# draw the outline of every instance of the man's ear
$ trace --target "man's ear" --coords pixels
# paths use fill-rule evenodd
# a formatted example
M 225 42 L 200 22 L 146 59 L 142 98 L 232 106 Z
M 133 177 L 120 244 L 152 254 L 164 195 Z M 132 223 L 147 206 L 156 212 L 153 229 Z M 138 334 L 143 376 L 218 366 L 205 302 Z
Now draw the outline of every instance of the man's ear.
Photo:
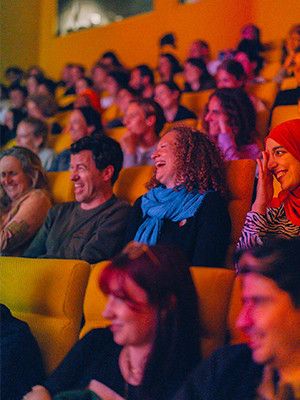
M 102 176 L 103 178 L 106 182 L 111 181 L 112 177 L 114 173 L 114 167 L 112 165 L 108 165 L 103 171 L 102 169 Z

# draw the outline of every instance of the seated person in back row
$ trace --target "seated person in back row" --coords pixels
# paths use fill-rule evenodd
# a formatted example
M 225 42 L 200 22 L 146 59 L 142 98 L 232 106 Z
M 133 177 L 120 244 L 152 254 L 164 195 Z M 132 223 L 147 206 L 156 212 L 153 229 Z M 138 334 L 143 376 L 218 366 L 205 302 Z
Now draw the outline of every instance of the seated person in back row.
M 74 184 L 74 189 L 76 202 L 70 202 L 54 206 L 49 212 L 44 224 L 25 253 L 24 257 L 42 257 L 49 258 L 82 259 L 92 263 L 111 258 L 121 248 L 129 207 L 127 203 L 116 198 L 113 194 L 113 185 L 118 177 L 123 161 L 123 155 L 119 144 L 112 139 L 101 135 L 102 136 L 84 137 L 71 145 L 71 179 Z
M 295 400 L 300 398 L 300 277 L 299 270 L 300 248 L 300 238 L 286 239 L 281 238 L 269 242 L 262 246 L 242 251 L 237 257 L 242 283 L 242 292 L 243 306 L 236 324 L 248 336 L 248 343 L 225 347 L 219 350 L 198 367 L 174 399 L 179 400 L 273 400 L 278 399 Z
M 159 140 L 159 135 L 165 124 L 165 119 L 163 110 L 154 100 L 148 99 L 141 99 L 139 100 L 134 100 L 130 102 L 125 115 L 124 120 L 127 131 L 121 140 L 121 144 L 124 155 L 124 167 L 128 167 L 142 165 L 152 165 L 153 161 L 151 157 L 156 147 Z
M 162 82 L 155 86 L 155 101 L 162 107 L 167 122 L 172 122 L 181 121 L 187 119 L 196 119 L 197 117 L 195 113 L 184 106 L 180 105 L 180 90 L 176 83 L 171 81 L 167 82 Z

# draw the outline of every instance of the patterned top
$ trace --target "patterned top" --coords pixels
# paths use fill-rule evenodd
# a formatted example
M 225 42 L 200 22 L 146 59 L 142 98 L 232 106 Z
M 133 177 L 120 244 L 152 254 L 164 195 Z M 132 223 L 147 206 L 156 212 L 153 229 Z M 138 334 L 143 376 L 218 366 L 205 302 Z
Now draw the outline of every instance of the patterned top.
M 282 204 L 277 208 L 268 207 L 265 215 L 251 211 L 247 213 L 246 219 L 242 233 L 238 243 L 238 249 L 243 248 L 250 248 L 256 245 L 262 245 L 266 239 L 272 236 L 280 236 L 284 238 L 290 238 L 300 236 L 300 226 L 294 225 L 286 216 L 283 204 Z

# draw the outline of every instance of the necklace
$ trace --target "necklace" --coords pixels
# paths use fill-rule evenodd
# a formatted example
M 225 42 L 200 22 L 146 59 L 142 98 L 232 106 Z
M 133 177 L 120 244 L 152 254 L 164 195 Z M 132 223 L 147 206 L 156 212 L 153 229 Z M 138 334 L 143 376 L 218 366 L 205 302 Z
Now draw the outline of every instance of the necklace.
M 133 367 L 130 355 L 130 352 L 128 347 L 124 348 L 123 349 L 123 358 L 125 362 L 125 374 L 124 379 L 125 383 L 124 390 L 124 396 L 125 400 L 128 400 L 129 396 L 129 384 L 132 385 L 136 386 L 140 385 L 141 382 L 143 377 L 145 364 L 146 362 L 147 357 L 145 355 L 137 367 Z

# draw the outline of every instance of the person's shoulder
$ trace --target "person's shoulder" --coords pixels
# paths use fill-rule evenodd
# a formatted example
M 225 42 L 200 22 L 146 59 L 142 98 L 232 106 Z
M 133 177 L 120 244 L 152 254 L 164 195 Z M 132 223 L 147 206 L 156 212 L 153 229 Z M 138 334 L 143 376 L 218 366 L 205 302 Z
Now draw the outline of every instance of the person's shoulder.
M 78 203 L 73 201 L 71 202 L 67 202 L 55 204 L 51 209 L 51 212 L 57 214 L 63 214 L 68 211 L 69 213 L 78 207 Z
M 112 200 L 111 198 L 112 204 L 113 206 L 118 209 L 130 209 L 130 204 L 126 201 L 115 196 L 113 196 Z
M 182 105 L 179 105 L 178 114 L 185 118 L 183 119 L 193 118 L 197 118 L 196 114 L 191 110 L 188 108 Z
M 213 206 L 221 205 L 225 205 L 226 204 L 226 200 L 224 198 L 220 193 L 220 192 L 212 190 L 210 190 L 204 193 L 203 201 L 203 204 Z
M 105 347 L 113 345 L 114 343 L 112 334 L 109 328 L 95 328 L 97 329 L 93 329 L 83 336 L 80 342 L 85 343 L 83 342 L 91 343 L 93 344 L 93 348 L 96 347 Z
M 28 198 L 32 201 L 36 201 L 40 202 L 40 201 L 49 203 L 51 205 L 50 195 L 48 191 L 45 189 L 40 188 L 38 189 L 32 189 L 28 194 Z

